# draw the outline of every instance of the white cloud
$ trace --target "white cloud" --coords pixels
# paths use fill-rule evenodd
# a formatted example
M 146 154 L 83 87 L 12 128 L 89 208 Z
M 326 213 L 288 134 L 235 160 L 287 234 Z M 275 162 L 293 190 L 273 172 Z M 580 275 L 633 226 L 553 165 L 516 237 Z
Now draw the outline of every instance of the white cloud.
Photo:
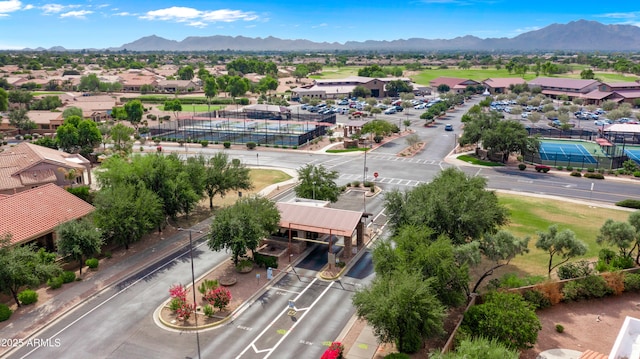
M 88 15 L 93 13 L 93 11 L 85 10 L 79 10 L 77 11 L 71 11 L 61 14 L 60 13 L 60 18 L 76 18 L 83 19 Z
M 239 10 L 234 10 L 226 9 L 202 11 L 197 9 L 186 7 L 173 7 L 150 11 L 139 18 L 149 20 L 171 21 L 181 23 L 187 23 L 187 25 L 201 28 L 206 26 L 210 23 L 244 21 L 252 21 L 258 19 L 258 16 L 251 12 L 246 12 Z
M 46 4 L 41 7 L 45 14 L 51 14 L 58 13 L 62 12 L 65 8 L 65 6 L 60 4 Z
M 34 6 L 30 4 L 26 5 L 22 10 L 30 10 L 34 8 Z
M 118 12 L 120 13 L 115 13 L 112 15 L 117 16 L 131 16 L 134 14 L 127 12 Z
M 640 12 L 629 12 L 627 13 L 608 13 L 604 14 L 596 15 L 596 17 L 600 17 L 618 19 L 632 19 L 636 18 L 640 16 Z
M 311 27 L 313 28 L 317 28 L 329 26 L 325 23 L 321 23 L 321 24 L 314 26 Z
M 8 1 L 0 1 L 0 16 L 7 16 L 7 14 L 21 9 L 22 5 L 21 1 L 14 0 L 10 0 Z

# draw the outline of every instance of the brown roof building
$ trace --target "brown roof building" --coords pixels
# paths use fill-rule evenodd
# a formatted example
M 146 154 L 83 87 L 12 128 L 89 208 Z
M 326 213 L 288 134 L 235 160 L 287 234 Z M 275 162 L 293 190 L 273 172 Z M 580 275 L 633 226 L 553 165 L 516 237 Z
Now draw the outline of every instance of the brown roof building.
M 54 235 L 55 227 L 62 223 L 81 218 L 93 212 L 95 208 L 91 205 L 54 184 L 48 184 L 9 196 L 0 196 L 0 235 L 11 234 L 11 245 L 22 244 L 35 241 L 51 250 L 54 249 Z
M 35 145 L 27 142 L 23 142 L 0 153 L 0 194 L 10 195 L 48 184 L 53 184 L 61 187 L 76 184 L 91 184 L 90 162 L 79 154 L 71 154 L 45 147 Z
M 582 97 L 586 94 L 597 89 L 601 83 L 597 80 L 581 79 L 559 78 L 553 78 L 539 77 L 528 82 L 530 88 L 537 87 L 541 88 L 541 93 L 551 97 L 556 97 L 564 95 L 568 96 L 571 99 L 578 97 Z
M 513 85 L 525 84 L 526 82 L 523 78 L 488 78 L 482 82 L 486 89 L 492 94 L 499 94 L 506 93 L 512 84 Z
M 476 86 L 481 84 L 474 80 L 469 79 L 446 77 L 439 77 L 430 81 L 430 87 L 435 90 L 441 85 L 447 85 L 450 89 L 452 91 L 456 93 L 462 93 L 466 90 L 467 86 Z

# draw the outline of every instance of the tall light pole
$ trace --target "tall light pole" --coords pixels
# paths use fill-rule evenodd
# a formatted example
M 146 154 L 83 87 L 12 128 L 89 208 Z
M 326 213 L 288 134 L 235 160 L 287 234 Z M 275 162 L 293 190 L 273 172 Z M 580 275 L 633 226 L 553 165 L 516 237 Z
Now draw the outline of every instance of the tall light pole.
M 179 227 L 177 231 L 189 231 L 190 259 L 191 263 L 192 285 L 193 301 L 194 309 L 194 313 L 196 338 L 197 344 L 198 358 L 201 359 L 201 355 L 200 346 L 199 336 L 197 320 L 197 308 L 195 280 L 195 276 L 193 256 L 193 249 L 192 232 L 201 233 L 203 231 L 195 231 L 190 229 L 186 229 Z

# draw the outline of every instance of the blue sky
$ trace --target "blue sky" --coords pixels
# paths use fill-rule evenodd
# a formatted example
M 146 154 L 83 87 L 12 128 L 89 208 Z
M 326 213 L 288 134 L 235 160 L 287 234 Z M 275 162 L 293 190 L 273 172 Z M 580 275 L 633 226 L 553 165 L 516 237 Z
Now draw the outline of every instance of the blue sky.
M 502 0 L 353 0 L 297 1 L 265 0 L 217 1 L 148 1 L 120 0 L 36 1 L 0 0 L 0 49 L 7 49 L 63 46 L 68 49 L 117 47 L 145 36 L 154 35 L 178 41 L 190 36 L 228 35 L 232 36 L 263 37 L 271 36 L 287 39 L 303 39 L 332 42 L 405 39 L 415 37 L 433 39 L 450 39 L 458 36 L 473 35 L 481 38 L 496 37 L 511 37 L 555 23 L 565 23 L 580 19 L 593 20 L 608 24 L 628 24 L 640 26 L 640 5 L 634 1 L 613 1 L 575 0 L 553 1 L 544 0 L 526 1 Z

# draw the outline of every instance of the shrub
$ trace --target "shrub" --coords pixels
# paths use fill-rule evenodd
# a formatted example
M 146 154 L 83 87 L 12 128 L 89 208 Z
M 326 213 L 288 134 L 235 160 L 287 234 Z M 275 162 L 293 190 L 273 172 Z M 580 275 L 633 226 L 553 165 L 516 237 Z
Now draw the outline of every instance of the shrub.
M 563 294 L 560 288 L 560 283 L 553 281 L 547 281 L 536 286 L 535 288 L 544 294 L 549 300 L 552 306 L 558 303 L 563 300 Z
M 360 185 L 360 181 L 354 181 L 350 184 L 354 187 L 359 187 Z
M 623 256 L 617 255 L 619 256 L 614 257 L 611 262 L 610 265 L 612 269 L 624 269 L 633 268 L 635 265 L 634 259 L 632 257 L 628 256 Z
M 632 199 L 625 199 L 627 200 L 623 200 L 616 203 L 616 206 L 619 206 L 629 208 L 640 209 L 640 200 Z
M 624 274 L 618 271 L 614 272 L 605 273 L 602 275 L 611 291 L 615 295 L 619 295 L 623 293 L 625 287 L 624 282 Z
M 563 170 L 563 166 L 557 166 L 556 168 L 559 170 Z
M 595 172 L 595 168 L 591 167 L 588 167 L 587 170 L 588 173 L 593 173 Z
M 182 306 L 183 302 L 181 299 L 177 298 L 172 298 L 170 302 L 169 303 L 169 309 L 174 312 L 175 312 Z
M 558 267 L 557 274 L 560 279 L 570 279 L 584 277 L 591 275 L 593 272 L 588 261 L 581 260 L 574 263 L 569 263 Z
M 63 281 L 63 283 L 70 283 L 74 281 L 75 281 L 76 277 L 75 272 L 69 271 L 64 271 L 61 275 L 61 277 Z
M 179 299 L 182 302 L 186 301 L 186 297 L 187 293 L 186 288 L 181 284 L 174 284 L 176 285 L 172 285 L 169 289 L 170 297 Z
M 605 178 L 603 174 L 599 173 L 587 173 L 583 175 L 585 176 L 583 177 L 587 178 L 598 179 L 603 179 Z
M 603 169 L 598 169 L 598 173 L 603 174 L 605 173 L 605 170 Z
M 555 328 L 558 333 L 563 333 L 564 329 L 564 327 L 560 324 L 556 324 Z
M 344 345 L 341 344 L 343 343 L 337 342 L 332 342 L 330 346 L 325 351 L 321 357 L 321 359 L 340 359 L 344 358 Z
M 223 143 L 223 147 L 227 149 L 229 149 L 231 145 L 231 142 L 229 141 L 224 141 Z
M 253 267 L 253 263 L 252 261 L 247 259 L 242 259 L 236 266 L 236 270 L 238 271 L 242 271 L 246 269 L 249 269 Z
M 577 171 L 572 171 L 570 175 L 576 177 L 582 177 L 582 174 L 581 173 Z
M 270 268 L 274 268 L 274 269 L 278 267 L 278 258 L 274 256 L 267 255 L 263 255 L 258 253 L 256 253 L 254 257 L 254 260 L 256 264 L 260 267 Z
M 204 140 L 200 141 L 201 146 L 203 147 L 207 147 L 209 145 L 209 141 L 207 140 Z
M 605 279 L 600 276 L 592 275 L 585 278 L 566 283 L 563 288 L 563 292 L 565 300 L 574 301 L 582 299 L 596 298 L 600 298 L 612 292 L 611 288 L 608 287 Z
M 30 289 L 25 289 L 17 295 L 18 297 L 19 302 L 24 305 L 28 305 L 34 303 L 38 300 L 38 293 Z
M 206 316 L 210 318 L 211 317 L 213 317 L 214 313 L 214 309 L 211 305 L 207 304 L 202 307 L 203 313 Z
M 0 303 L 0 322 L 8 320 L 11 316 L 13 312 L 6 304 L 2 303 Z
M 546 279 L 542 276 L 530 276 L 520 277 L 514 273 L 506 273 L 498 279 L 491 280 L 488 287 L 493 289 L 506 288 L 517 288 L 536 284 L 544 281 Z
M 640 171 L 634 171 L 633 174 L 634 177 L 640 177 Z
M 520 163 L 518 166 L 519 170 L 523 171 L 524 170 L 525 170 L 527 166 L 525 165 L 527 164 Z
M 204 279 L 202 283 L 198 287 L 198 291 L 203 295 L 210 291 L 211 290 L 217 288 L 219 284 L 217 280 L 212 280 Z
M 95 258 L 88 258 L 85 263 L 87 267 L 88 267 L 91 269 L 97 269 L 99 265 L 99 260 Z
M 47 281 L 47 285 L 52 289 L 56 289 L 60 288 L 63 284 L 63 280 L 62 277 L 58 276 L 58 277 L 51 278 Z
M 247 142 L 246 145 L 247 149 L 250 149 L 251 150 L 255 148 L 256 147 L 256 143 L 254 142 Z
M 228 305 L 232 298 L 230 291 L 224 287 L 218 287 L 208 292 L 203 298 L 207 302 L 220 310 L 222 310 Z
M 604 261 L 608 264 L 616 255 L 616 252 L 612 250 L 607 248 L 604 248 L 600 250 L 598 256 L 599 259 Z
M 567 171 L 573 171 L 573 167 L 572 166 L 568 166 L 566 167 Z
M 636 291 L 640 290 L 640 274 L 636 273 L 625 273 L 624 278 L 624 290 L 627 291 Z
M 423 339 L 417 331 L 406 331 L 401 341 L 397 339 L 395 343 L 398 350 L 404 353 L 415 353 L 419 351 L 422 346 Z
M 551 302 L 549 298 L 545 296 L 545 294 L 540 291 L 536 289 L 532 289 L 524 292 L 523 297 L 527 302 L 531 303 L 534 309 L 543 309 L 551 306 Z

